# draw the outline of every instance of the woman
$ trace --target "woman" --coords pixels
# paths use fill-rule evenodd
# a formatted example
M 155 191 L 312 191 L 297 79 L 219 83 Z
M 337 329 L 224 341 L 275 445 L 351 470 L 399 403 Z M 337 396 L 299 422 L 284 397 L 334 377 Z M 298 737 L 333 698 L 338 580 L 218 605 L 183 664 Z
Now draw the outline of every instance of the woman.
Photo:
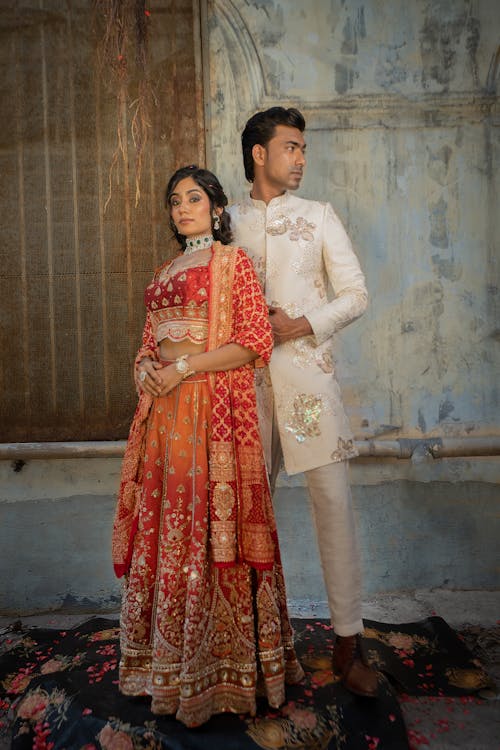
M 142 344 L 135 362 L 135 380 L 140 395 L 125 454 L 113 538 L 113 557 L 117 576 L 126 575 L 121 621 L 120 691 L 129 695 L 151 694 L 153 713 L 173 713 L 188 726 L 197 726 L 219 711 L 255 714 L 257 677 L 261 676 L 270 706 L 277 707 L 284 702 L 284 682 L 298 682 L 303 674 L 294 652 L 274 518 L 258 429 L 253 381 L 256 360 L 269 361 L 273 342 L 265 301 L 249 259 L 241 249 L 231 247 L 230 217 L 224 209 L 228 201 L 215 175 L 192 165 L 178 170 L 169 181 L 166 194 L 171 226 L 183 252 L 157 270 L 145 294 L 147 315 Z

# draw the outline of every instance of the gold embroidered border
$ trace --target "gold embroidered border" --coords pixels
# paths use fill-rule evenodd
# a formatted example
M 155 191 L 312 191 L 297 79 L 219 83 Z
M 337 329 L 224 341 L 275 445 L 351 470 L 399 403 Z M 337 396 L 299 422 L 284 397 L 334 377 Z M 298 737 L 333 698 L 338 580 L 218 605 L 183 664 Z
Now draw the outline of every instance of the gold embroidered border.
M 270 535 L 268 525 L 245 522 L 242 529 L 242 545 L 252 563 L 259 564 L 265 564 L 270 558 L 274 556 L 274 544 Z
M 256 444 L 249 446 L 241 446 L 239 451 L 240 461 L 240 471 L 243 484 L 259 484 L 262 480 L 263 460 L 261 446 Z
M 236 525 L 234 521 L 211 521 L 211 546 L 213 559 L 215 563 L 227 563 L 234 562 L 234 555 L 236 535 Z
M 223 442 L 213 441 L 210 448 L 210 480 L 216 482 L 229 482 L 235 480 L 234 453 L 232 444 Z
M 235 507 L 235 494 L 233 488 L 228 484 L 224 482 L 219 482 L 213 487 L 212 496 L 214 515 L 222 522 L 228 521 L 233 515 Z

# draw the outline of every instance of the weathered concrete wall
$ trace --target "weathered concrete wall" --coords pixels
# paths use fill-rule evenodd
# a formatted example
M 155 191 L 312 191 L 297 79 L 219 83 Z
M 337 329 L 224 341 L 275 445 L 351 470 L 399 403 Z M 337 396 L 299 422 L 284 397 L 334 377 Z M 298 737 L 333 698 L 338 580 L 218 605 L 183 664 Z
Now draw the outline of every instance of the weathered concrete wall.
M 338 358 L 353 426 L 359 438 L 390 433 L 390 437 L 491 434 L 499 432 L 498 230 L 499 176 L 499 106 L 496 91 L 500 53 L 498 3 L 494 0 L 441 2 L 357 0 L 312 0 L 306 6 L 299 0 L 270 0 L 262 2 L 215 0 L 209 3 L 207 43 L 209 54 L 207 97 L 210 162 L 234 200 L 247 190 L 241 162 L 239 135 L 246 120 L 255 110 L 278 104 L 298 106 L 306 116 L 309 161 L 301 195 L 331 201 L 349 229 L 366 273 L 372 303 L 363 319 L 339 337 Z
M 52 459 L 21 462 L 0 461 L 0 567 L 2 582 L 0 589 L 0 613 L 19 614 L 56 610 L 93 612 L 97 611 L 116 610 L 119 605 L 120 587 L 112 570 L 110 540 L 121 460 L 117 459 Z
M 500 481 L 499 462 L 489 458 L 471 462 L 463 459 L 381 462 L 358 459 L 351 464 L 353 491 L 363 555 L 365 595 L 435 587 L 450 589 L 497 589 L 498 585 L 497 525 L 498 501 L 493 492 Z M 120 459 L 29 460 L 22 466 L 0 460 L 0 614 L 18 615 L 48 611 L 84 612 L 117 611 L 120 597 L 120 583 L 113 576 L 110 551 L 110 538 L 120 466 Z M 289 598 L 295 611 L 321 606 L 326 600 L 313 530 L 303 485 L 303 475 L 293 478 L 281 477 L 276 495 L 275 506 Z
M 479 589 L 499 590 L 499 561 L 497 548 L 500 469 L 498 460 L 491 458 L 482 460 L 453 459 L 400 461 L 396 460 L 360 459 L 351 462 L 351 479 L 363 564 L 363 586 L 365 597 L 386 593 L 431 588 L 458 590 Z M 310 520 L 303 476 L 283 477 L 274 499 L 289 596 L 294 603 L 304 603 L 305 609 L 312 602 L 326 602 L 326 594 L 320 577 L 316 543 Z

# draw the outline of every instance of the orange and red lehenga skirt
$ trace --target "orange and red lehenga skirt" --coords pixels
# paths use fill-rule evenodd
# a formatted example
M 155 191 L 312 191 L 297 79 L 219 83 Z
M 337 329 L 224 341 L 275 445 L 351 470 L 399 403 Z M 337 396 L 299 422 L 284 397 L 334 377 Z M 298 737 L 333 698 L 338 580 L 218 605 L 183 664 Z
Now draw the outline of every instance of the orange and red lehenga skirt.
M 304 675 L 294 653 L 292 631 L 288 617 L 283 576 L 278 549 L 274 569 L 257 570 L 244 563 L 217 569 L 209 557 L 208 433 L 210 420 L 210 394 L 205 374 L 195 374 L 185 380 L 166 396 L 154 399 L 147 427 L 142 471 L 143 486 L 138 529 L 135 536 L 132 561 L 125 583 L 121 617 L 121 635 L 120 690 L 127 695 L 152 695 L 152 713 L 173 714 L 187 726 L 199 726 L 217 712 L 255 713 L 257 680 L 272 707 L 279 707 L 285 700 L 285 682 L 298 682 Z

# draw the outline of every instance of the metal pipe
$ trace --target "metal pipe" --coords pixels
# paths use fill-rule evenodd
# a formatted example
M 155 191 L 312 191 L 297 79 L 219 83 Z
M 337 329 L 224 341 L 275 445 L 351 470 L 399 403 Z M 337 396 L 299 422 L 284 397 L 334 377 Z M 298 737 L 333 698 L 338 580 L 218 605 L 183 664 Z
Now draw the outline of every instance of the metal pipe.
M 369 457 L 411 459 L 415 454 L 435 459 L 449 457 L 481 457 L 500 455 L 500 436 L 485 436 L 480 437 L 446 438 L 401 438 L 393 440 L 383 440 L 371 439 L 356 441 L 355 443 L 361 457 Z M 21 443 L 0 443 L 0 460 L 9 460 L 95 458 L 119 458 L 123 456 L 126 440 L 116 441 L 57 442 Z
M 483 437 L 442 438 L 401 438 L 393 440 L 379 440 L 373 439 L 362 441 L 356 441 L 356 446 L 361 457 L 394 457 L 400 459 L 410 459 L 417 457 L 423 458 L 427 457 L 435 459 L 449 457 L 481 457 L 500 455 L 500 436 L 485 436 Z
M 458 456 L 485 456 L 500 455 L 500 438 L 497 436 L 485 437 L 453 438 L 444 438 L 438 441 L 431 441 L 430 450 L 434 458 Z
M 0 444 L 0 459 L 15 460 L 44 459 L 103 458 L 123 457 L 126 441 L 87 441 L 85 442 L 50 442 L 28 443 L 6 443 Z

